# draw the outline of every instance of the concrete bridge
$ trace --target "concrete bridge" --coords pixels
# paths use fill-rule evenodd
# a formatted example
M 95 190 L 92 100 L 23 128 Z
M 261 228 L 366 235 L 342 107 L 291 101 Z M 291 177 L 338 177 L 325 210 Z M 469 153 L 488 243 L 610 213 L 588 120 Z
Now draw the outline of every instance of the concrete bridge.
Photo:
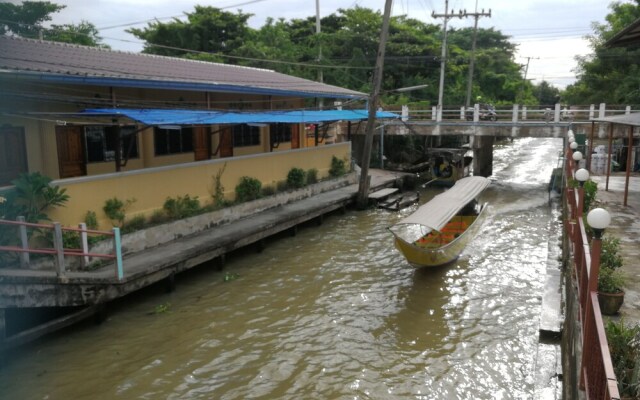
M 474 174 L 489 177 L 492 173 L 492 149 L 495 138 L 540 137 L 565 138 L 569 129 L 573 130 L 576 135 L 597 136 L 603 139 L 607 134 L 605 124 L 594 120 L 612 116 L 630 114 L 639 110 L 632 110 L 630 106 L 617 106 L 607 108 L 606 104 L 602 103 L 597 105 L 562 107 L 559 103 L 549 107 L 543 106 L 523 106 L 516 104 L 496 109 L 496 120 L 481 120 L 480 105 L 475 103 L 473 110 L 462 107 L 439 110 L 436 106 L 429 110 L 410 110 L 404 105 L 401 110 L 402 120 L 386 120 L 376 128 L 379 143 L 383 142 L 385 135 L 414 135 L 439 137 L 444 136 L 467 136 L 474 153 Z M 615 126 L 613 137 L 627 137 L 627 130 Z M 364 134 L 364 127 L 361 127 L 355 134 Z

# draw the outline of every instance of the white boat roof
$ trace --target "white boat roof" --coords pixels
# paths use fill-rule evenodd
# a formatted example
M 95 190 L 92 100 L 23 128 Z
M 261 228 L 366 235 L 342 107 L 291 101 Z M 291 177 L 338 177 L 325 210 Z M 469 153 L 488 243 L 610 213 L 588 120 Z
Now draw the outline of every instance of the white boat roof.
M 448 190 L 434 197 L 433 199 L 421 206 L 413 213 L 396 224 L 396 225 L 407 224 L 417 224 L 425 226 L 434 230 L 440 231 L 447 223 L 454 216 L 466 205 L 473 200 L 489 186 L 490 180 L 480 176 L 470 176 L 459 180 Z

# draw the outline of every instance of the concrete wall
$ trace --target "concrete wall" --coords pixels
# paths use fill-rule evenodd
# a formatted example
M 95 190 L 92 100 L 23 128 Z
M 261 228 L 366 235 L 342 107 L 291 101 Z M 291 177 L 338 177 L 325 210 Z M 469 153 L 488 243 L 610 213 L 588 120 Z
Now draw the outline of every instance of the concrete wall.
M 315 167 L 318 171 L 318 178 L 328 177 L 332 156 L 346 161 L 346 165 L 350 165 L 351 142 L 318 147 L 205 161 L 187 163 L 140 170 L 60 180 L 51 183 L 65 189 L 71 198 L 65 207 L 59 207 L 49 213 L 51 220 L 60 222 L 64 225 L 75 225 L 85 220 L 86 213 L 90 210 L 96 212 L 101 229 L 111 228 L 111 224 L 102 210 L 106 200 L 115 197 L 123 201 L 128 200 L 133 201 L 126 210 L 128 217 L 140 214 L 148 217 L 156 210 L 161 208 L 166 198 L 188 195 L 192 197 L 198 196 L 203 206 L 212 202 L 214 178 L 219 171 L 224 168 L 221 180 L 227 199 L 232 200 L 235 196 L 235 188 L 241 177 L 248 176 L 258 179 L 266 186 L 274 186 L 280 181 L 285 181 L 289 170 L 294 167 L 308 170 Z

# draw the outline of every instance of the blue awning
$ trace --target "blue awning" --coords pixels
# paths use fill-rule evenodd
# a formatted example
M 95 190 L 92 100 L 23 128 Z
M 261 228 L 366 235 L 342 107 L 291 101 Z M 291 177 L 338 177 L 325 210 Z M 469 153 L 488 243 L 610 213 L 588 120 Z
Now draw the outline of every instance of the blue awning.
M 343 120 L 350 121 L 366 120 L 368 116 L 368 110 L 323 110 L 319 111 L 301 110 L 276 111 L 268 110 L 257 112 L 236 112 L 169 109 L 85 109 L 82 115 L 89 116 L 94 115 L 101 116 L 126 117 L 149 126 L 160 125 L 203 125 L 226 124 L 243 124 L 260 123 L 264 124 L 275 123 L 317 123 Z M 375 117 L 379 119 L 400 118 L 398 114 L 382 111 L 378 111 Z

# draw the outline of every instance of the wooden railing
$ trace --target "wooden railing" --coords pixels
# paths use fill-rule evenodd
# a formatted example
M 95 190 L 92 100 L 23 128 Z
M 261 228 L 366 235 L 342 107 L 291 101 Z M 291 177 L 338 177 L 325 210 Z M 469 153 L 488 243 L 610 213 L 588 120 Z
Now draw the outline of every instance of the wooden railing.
M 580 365 L 580 389 L 585 391 L 586 399 L 599 399 L 616 400 L 620 398 L 617 382 L 610 355 L 603 322 L 597 297 L 597 287 L 601 242 L 600 238 L 595 238 L 589 243 L 582 215 L 584 193 L 581 187 L 571 188 L 567 184 L 566 195 L 566 205 L 569 219 L 566 232 L 569 238 L 575 275 L 577 280 L 579 303 L 582 332 L 582 359 Z M 565 165 L 565 177 L 574 177 L 572 151 L 567 149 Z
M 0 252 L 13 253 L 19 253 L 20 267 L 25 269 L 29 268 L 31 260 L 29 255 L 34 254 L 50 255 L 54 257 L 57 276 L 62 277 L 66 275 L 67 270 L 65 256 L 79 257 L 80 267 L 84 270 L 93 258 L 113 260 L 115 265 L 115 273 L 118 280 L 122 280 L 124 276 L 121 247 L 120 232 L 119 228 L 114 227 L 112 231 L 103 231 L 87 229 L 84 223 L 80 224 L 78 228 L 63 227 L 57 222 L 50 224 L 30 223 L 25 221 L 23 216 L 14 221 L 0 219 L 0 226 L 16 226 L 16 237 L 21 245 L 16 246 L 6 245 L 6 243 L 0 243 Z M 113 241 L 113 254 L 89 253 L 88 240 L 88 235 L 111 237 Z M 52 231 L 53 247 L 31 247 L 28 230 Z M 80 248 L 64 248 L 63 232 L 74 232 L 78 234 L 80 241 Z

